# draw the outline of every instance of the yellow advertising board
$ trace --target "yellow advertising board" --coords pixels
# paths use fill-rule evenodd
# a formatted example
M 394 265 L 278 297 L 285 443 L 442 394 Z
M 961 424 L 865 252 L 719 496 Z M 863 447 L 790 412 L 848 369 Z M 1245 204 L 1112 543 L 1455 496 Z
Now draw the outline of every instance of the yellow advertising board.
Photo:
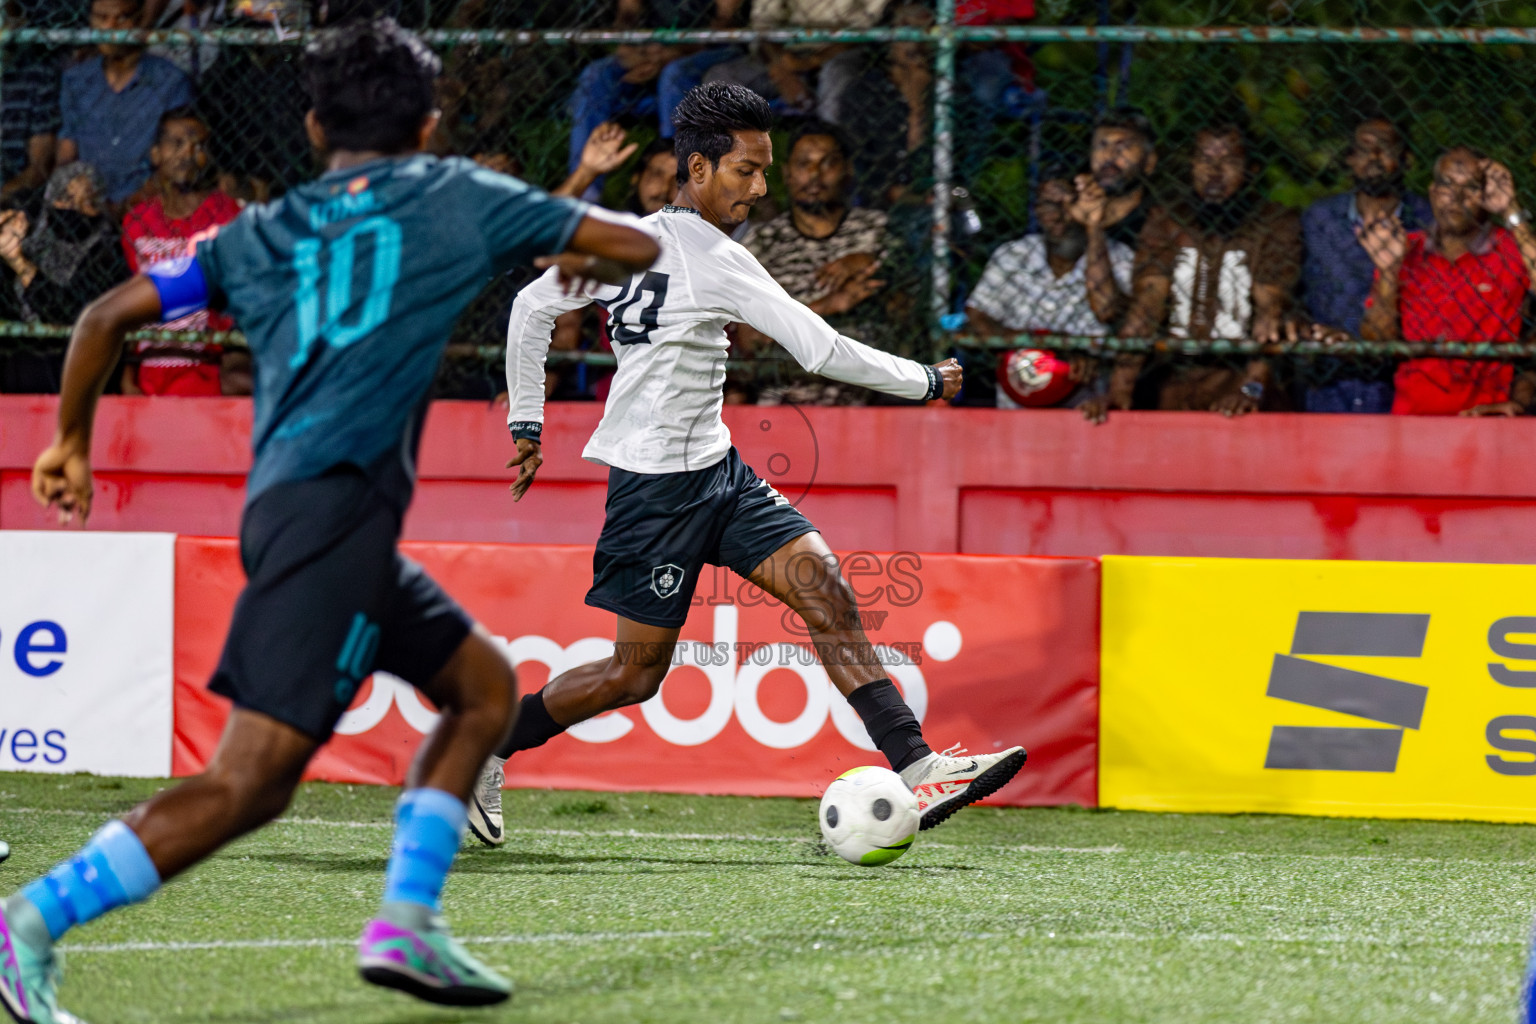
M 1143 810 L 1287 813 L 1536 822 L 1536 567 L 1458 564 L 1110 557 L 1103 558 L 1100 774 L 1100 805 Z

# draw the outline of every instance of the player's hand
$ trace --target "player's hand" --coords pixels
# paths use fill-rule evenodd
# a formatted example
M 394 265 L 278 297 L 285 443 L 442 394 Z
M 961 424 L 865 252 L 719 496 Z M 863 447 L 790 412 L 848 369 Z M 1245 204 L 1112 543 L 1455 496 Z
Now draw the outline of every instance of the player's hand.
M 637 150 L 638 142 L 625 145 L 626 131 L 614 122 L 603 122 L 591 132 L 583 148 L 579 163 L 593 174 L 599 176 L 613 172 L 623 165 Z
M 963 371 L 960 363 L 954 357 L 937 364 L 933 364 L 933 368 L 940 372 L 944 388 L 939 400 L 948 401 L 955 397 L 959 392 L 963 383 Z
M 82 526 L 90 514 L 93 490 L 88 444 L 56 440 L 34 463 L 32 478 L 32 494 L 44 509 L 57 508 L 60 525 L 70 524 L 77 515 Z
M 533 264 L 540 269 L 557 268 L 563 295 L 590 296 L 593 288 L 602 284 L 619 284 L 627 281 L 632 276 L 629 271 L 610 260 L 587 254 L 566 252 L 553 256 L 537 257 Z
M 520 501 L 534 482 L 535 475 L 542 462 L 541 447 L 540 442 L 525 438 L 521 438 L 516 441 L 517 454 L 506 463 L 506 468 L 519 467 L 519 475 L 510 487 L 514 502 Z

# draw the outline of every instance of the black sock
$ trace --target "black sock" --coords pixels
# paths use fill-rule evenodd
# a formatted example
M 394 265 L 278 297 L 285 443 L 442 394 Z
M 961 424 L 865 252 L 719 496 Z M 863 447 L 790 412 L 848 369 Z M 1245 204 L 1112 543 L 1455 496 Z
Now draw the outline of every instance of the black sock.
M 520 703 L 519 713 L 510 737 L 497 753 L 499 757 L 506 758 L 517 752 L 537 747 L 565 731 L 566 727 L 559 724 L 549 714 L 540 691 L 524 695 Z
M 872 740 L 888 760 L 893 770 L 898 772 L 932 752 L 924 740 L 916 717 L 890 679 L 881 679 L 856 689 L 848 696 L 848 703 L 859 715 Z

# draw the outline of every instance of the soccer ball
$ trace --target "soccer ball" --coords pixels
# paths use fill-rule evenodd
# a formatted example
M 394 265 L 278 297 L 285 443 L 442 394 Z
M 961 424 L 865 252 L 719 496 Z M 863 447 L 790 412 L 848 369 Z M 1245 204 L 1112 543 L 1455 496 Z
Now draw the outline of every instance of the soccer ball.
M 910 847 L 919 829 L 920 818 L 917 799 L 898 774 L 885 768 L 864 765 L 846 772 L 831 783 L 821 800 L 819 816 L 822 835 L 834 852 L 851 863 L 868 866 L 881 865 L 897 859 Z

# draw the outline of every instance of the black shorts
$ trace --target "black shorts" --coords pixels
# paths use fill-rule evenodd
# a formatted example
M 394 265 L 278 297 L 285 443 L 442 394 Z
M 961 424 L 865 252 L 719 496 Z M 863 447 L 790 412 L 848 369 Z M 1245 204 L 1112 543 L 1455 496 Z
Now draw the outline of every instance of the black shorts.
M 361 471 L 349 468 L 316 479 L 279 484 L 260 494 L 243 514 L 240 553 L 248 581 L 237 602 L 223 652 L 209 689 L 245 707 L 287 724 L 324 743 L 365 678 L 375 669 L 391 673 L 419 687 L 427 684 L 461 644 L 471 629 L 471 619 L 420 567 L 395 550 L 401 522 L 397 509 Z
M 706 564 L 727 566 L 745 578 L 770 555 L 793 539 L 815 531 L 814 525 L 770 485 L 744 464 L 734 446 L 720 462 L 701 470 L 664 474 L 642 474 L 610 467 L 604 525 L 594 553 L 594 582 L 585 602 L 642 623 L 662 627 L 680 627 L 686 618 L 701 569 Z

